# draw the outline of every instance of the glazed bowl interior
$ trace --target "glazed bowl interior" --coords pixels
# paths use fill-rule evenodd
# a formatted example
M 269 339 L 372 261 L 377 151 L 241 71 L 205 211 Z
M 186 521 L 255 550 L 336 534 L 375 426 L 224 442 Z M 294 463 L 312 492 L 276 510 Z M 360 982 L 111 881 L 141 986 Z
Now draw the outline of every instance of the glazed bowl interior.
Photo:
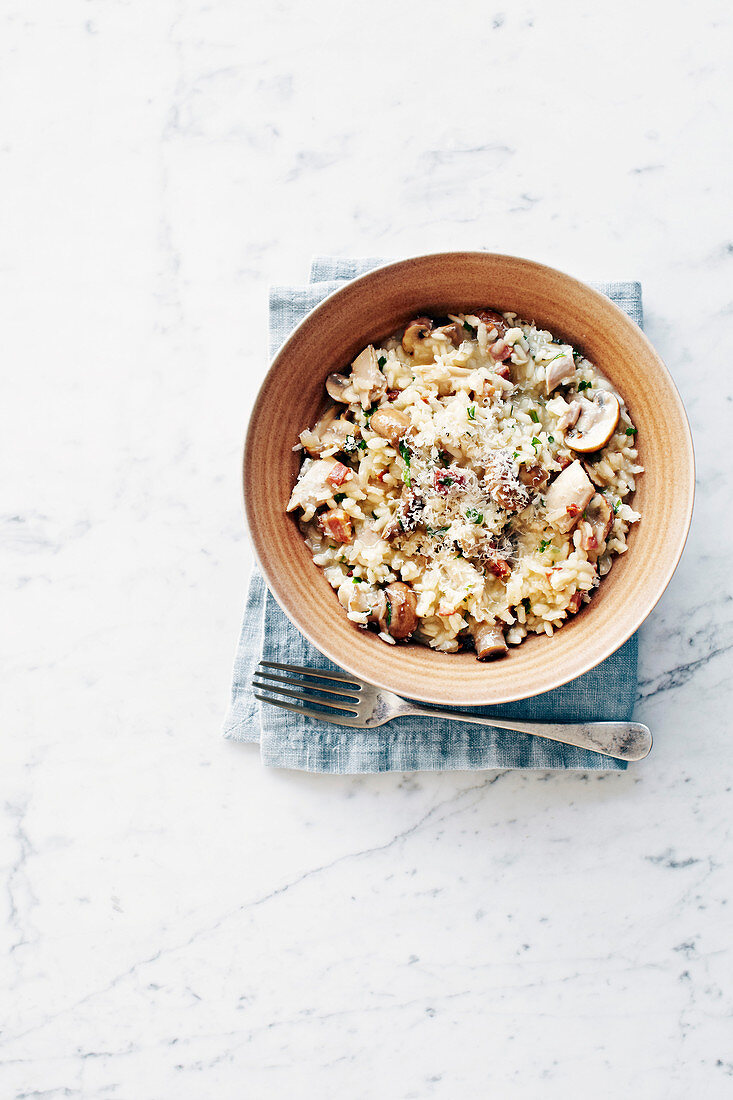
M 450 253 L 419 257 L 381 267 L 344 286 L 315 309 L 292 334 L 275 359 L 265 379 L 252 412 L 244 454 L 244 500 L 254 550 L 273 595 L 294 624 L 335 664 L 370 682 L 415 699 L 434 703 L 471 705 L 503 703 L 550 690 L 592 668 L 626 641 L 654 607 L 669 581 L 682 552 L 690 521 L 694 489 L 694 461 L 689 427 L 681 401 L 666 368 L 639 328 L 607 297 L 567 275 L 530 261 L 491 253 Z M 305 544 L 294 516 L 284 512 L 300 466 L 301 454 L 292 450 L 301 431 L 313 424 L 324 404 L 324 381 L 331 371 L 343 371 L 365 345 L 387 338 L 415 316 L 466 312 L 483 307 L 514 311 L 575 345 L 609 378 L 624 397 L 638 431 L 639 460 L 645 469 L 630 503 L 643 517 L 629 532 L 627 553 L 618 558 L 587 606 L 551 637 L 533 634 L 500 661 L 480 664 L 472 652 L 445 654 L 413 642 L 389 647 L 374 634 L 351 624 Z

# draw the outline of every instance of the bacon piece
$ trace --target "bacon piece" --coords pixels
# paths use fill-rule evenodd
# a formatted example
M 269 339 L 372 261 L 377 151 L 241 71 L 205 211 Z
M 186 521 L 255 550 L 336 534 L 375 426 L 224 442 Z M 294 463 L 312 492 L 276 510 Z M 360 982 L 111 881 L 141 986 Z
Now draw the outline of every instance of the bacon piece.
M 466 474 L 458 468 L 452 467 L 446 469 L 435 469 L 433 473 L 433 486 L 435 490 L 443 495 L 447 494 L 452 486 L 456 485 L 463 489 L 466 484 Z
M 570 599 L 567 609 L 568 614 L 575 614 L 579 611 L 582 604 L 582 599 L 583 593 L 579 589 Z
M 353 532 L 351 519 L 342 508 L 337 507 L 320 514 L 319 523 L 325 536 L 337 543 L 347 543 L 351 540 Z
M 349 468 L 338 461 L 330 472 L 326 480 L 331 486 L 335 488 L 343 484 L 351 472 Z
M 500 558 L 496 558 L 490 560 L 486 565 L 490 572 L 502 580 L 506 579 L 510 576 L 512 571 L 510 566 L 506 560 Z

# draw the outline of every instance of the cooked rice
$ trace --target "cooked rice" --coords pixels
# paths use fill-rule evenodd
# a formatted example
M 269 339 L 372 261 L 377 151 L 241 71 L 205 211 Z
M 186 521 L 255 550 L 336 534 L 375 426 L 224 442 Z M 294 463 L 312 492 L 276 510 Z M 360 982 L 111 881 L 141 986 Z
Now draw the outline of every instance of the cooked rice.
M 375 349 L 387 389 L 378 406 L 406 414 L 411 431 L 397 446 L 370 428 L 374 408 L 364 408 L 358 399 L 340 406 L 341 418 L 353 424 L 353 434 L 321 448 L 317 458 L 306 457 L 288 508 L 299 508 L 301 528 L 314 557 L 353 623 L 366 628 L 380 589 L 394 581 L 403 581 L 416 592 L 418 624 L 412 639 L 442 651 L 458 651 L 476 623 L 499 621 L 509 645 L 518 645 L 529 632 L 552 634 L 585 602 L 611 567 L 613 556 L 625 553 L 628 528 L 641 517 L 627 504 L 639 472 L 634 427 L 622 399 L 601 372 L 579 352 L 547 332 L 506 313 L 504 342 L 512 351 L 504 366 L 496 357 L 500 330 L 473 314 L 452 315 L 454 342 L 439 330 L 423 334 L 415 355 L 404 349 L 399 334 Z M 547 515 L 547 485 L 532 488 L 519 479 L 538 467 L 553 479 L 578 458 L 585 464 L 598 494 L 612 509 L 611 528 L 599 544 L 584 550 L 584 514 L 568 532 Z M 566 439 L 569 402 L 613 393 L 621 403 L 618 424 L 607 444 L 595 454 L 576 454 Z M 340 507 L 352 526 L 349 541 L 337 542 L 325 534 L 318 516 Z M 549 364 L 565 364 L 569 377 L 547 395 L 546 377 Z M 341 461 L 348 469 L 342 484 L 334 486 L 325 477 Z M 318 432 L 305 431 L 300 445 L 318 453 Z M 382 623 L 384 641 L 393 641 Z

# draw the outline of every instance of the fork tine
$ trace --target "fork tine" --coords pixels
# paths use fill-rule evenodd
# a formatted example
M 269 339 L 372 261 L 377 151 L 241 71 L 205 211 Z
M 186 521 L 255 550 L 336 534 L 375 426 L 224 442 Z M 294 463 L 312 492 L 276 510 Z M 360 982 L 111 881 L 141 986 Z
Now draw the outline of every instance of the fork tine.
M 301 691 L 291 691 L 287 689 L 273 686 L 254 680 L 255 686 L 266 690 L 277 695 L 285 695 L 307 703 L 313 703 L 331 710 L 342 710 L 355 716 L 358 712 L 353 703 L 326 700 L 315 696 L 309 695 Z
M 274 681 L 280 682 L 292 687 L 307 688 L 311 690 L 327 693 L 332 695 L 341 696 L 359 702 L 359 695 L 349 692 L 346 687 L 342 688 L 330 688 L 304 681 L 277 675 L 269 672 L 261 672 L 258 670 L 253 674 L 269 682 Z
M 349 685 L 355 688 L 361 688 L 363 685 L 357 680 L 344 674 L 331 671 L 332 670 L 319 670 L 307 667 L 260 660 L 260 665 L 288 672 L 296 672 L 308 676 L 325 679 L 331 679 L 339 681 Z
M 337 715 L 330 715 L 323 712 L 304 707 L 296 706 L 288 703 L 282 700 L 271 698 L 265 695 L 260 695 L 255 692 L 255 698 L 275 706 L 298 714 L 328 722 L 332 724 L 352 726 L 357 724 L 354 718 Z

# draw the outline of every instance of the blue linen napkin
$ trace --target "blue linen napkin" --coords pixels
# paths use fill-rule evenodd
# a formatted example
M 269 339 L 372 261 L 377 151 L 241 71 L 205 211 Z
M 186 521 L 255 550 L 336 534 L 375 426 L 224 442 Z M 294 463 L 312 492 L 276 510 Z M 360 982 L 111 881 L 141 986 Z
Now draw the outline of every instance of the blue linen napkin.
M 231 701 L 223 736 L 234 741 L 259 742 L 262 761 L 267 766 L 346 774 L 382 771 L 507 769 L 512 768 L 604 770 L 624 770 L 627 764 L 595 753 L 528 735 L 436 718 L 401 718 L 374 730 L 363 730 L 323 723 L 256 701 L 250 683 L 258 659 L 334 670 L 338 668 L 305 639 L 277 605 L 256 565 L 249 581 L 242 627 L 235 658 Z M 638 643 L 636 635 L 592 671 L 553 691 L 502 706 L 474 708 L 474 714 L 514 717 L 527 721 L 577 722 L 592 719 L 631 720 L 636 696 Z M 270 343 L 273 356 L 292 330 L 314 306 L 349 280 L 384 262 L 378 259 L 342 259 L 326 257 L 313 260 L 309 286 L 272 288 L 270 299 Z M 642 326 L 641 284 L 636 282 L 594 284 Z

